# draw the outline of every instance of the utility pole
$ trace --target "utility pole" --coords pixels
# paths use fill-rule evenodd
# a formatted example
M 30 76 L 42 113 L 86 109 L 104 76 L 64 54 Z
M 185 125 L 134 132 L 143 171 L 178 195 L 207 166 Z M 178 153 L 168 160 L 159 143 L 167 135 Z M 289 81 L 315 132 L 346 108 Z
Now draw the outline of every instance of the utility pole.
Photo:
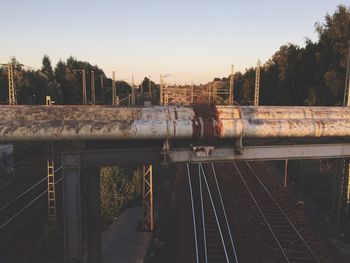
M 102 73 L 101 75 L 97 75 L 96 77 L 100 77 L 101 94 L 101 100 L 103 104 L 104 101 L 104 94 L 105 96 L 104 91 L 104 76 Z
M 132 91 L 131 98 L 131 105 L 134 106 L 135 106 L 135 93 L 134 80 L 134 76 L 132 76 L 132 82 L 131 93 Z
M 153 179 L 152 164 L 151 164 L 146 166 L 145 164 L 143 167 L 143 215 L 144 213 L 143 220 L 143 226 L 145 230 L 149 231 L 153 231 L 154 227 L 154 220 L 153 199 Z
M 212 86 L 212 94 L 214 103 L 217 103 L 217 96 L 218 98 L 217 94 L 218 96 L 217 91 L 217 86 L 215 82 L 216 81 L 213 81 Z
M 234 67 L 235 66 L 231 65 L 231 69 L 230 82 L 229 99 L 229 105 L 233 105 L 234 97 Z
M 258 106 L 259 104 L 259 100 L 260 84 L 260 68 L 261 64 L 259 60 L 258 61 L 256 69 L 255 84 L 255 93 L 254 102 L 254 106 Z
M 7 67 L 8 73 L 8 95 L 9 105 L 17 105 L 17 98 L 15 86 L 14 81 L 14 71 L 12 62 L 7 64 L 1 64 L 1 66 L 3 66 Z
M 350 215 L 350 164 L 349 159 L 343 159 L 343 175 L 341 179 L 341 192 L 339 196 L 340 200 L 345 200 L 345 218 L 348 219 Z M 348 50 L 347 67 L 344 96 L 343 101 L 343 106 L 346 107 L 350 107 L 350 40 L 349 43 Z M 349 224 L 348 222 L 346 232 L 349 233 Z M 340 205 L 339 209 L 342 209 L 343 205 Z M 343 204 L 343 201 L 341 201 L 338 203 Z M 338 219 L 339 221 L 339 216 Z
M 91 74 L 91 102 L 94 106 L 95 104 L 95 81 L 94 72 L 92 69 Z
M 163 78 L 161 73 L 160 76 L 160 105 L 164 105 L 164 100 L 163 95 L 164 97 L 163 90 Z
M 113 71 L 112 74 L 112 105 L 117 105 L 116 94 L 116 90 L 115 75 L 115 71 Z
M 194 99 L 194 86 L 192 81 L 191 90 L 191 102 L 193 105 Z
M 151 76 L 149 76 L 148 81 L 149 92 L 149 96 L 151 99 L 152 102 L 152 98 L 153 96 L 152 97 L 151 83 L 151 78 L 150 80 Z
M 83 104 L 86 105 L 87 105 L 87 97 L 86 82 L 86 75 L 85 68 L 82 72 L 82 81 L 83 97 Z
M 209 100 L 208 98 L 209 102 L 211 102 L 211 98 L 212 94 L 211 89 L 211 83 L 209 83 L 208 86 L 208 94 Z
M 9 92 L 9 105 L 17 105 L 17 103 L 16 92 L 14 82 L 14 76 L 13 65 L 12 63 L 8 63 L 8 74 Z
M 77 72 L 82 72 L 82 91 L 83 101 L 83 105 L 87 105 L 87 98 L 86 81 L 86 74 L 85 69 L 76 69 L 72 71 Z
M 350 76 L 350 42 L 349 40 L 348 52 L 347 63 L 347 68 L 345 84 L 344 95 L 343 102 L 343 106 L 345 107 L 349 107 L 350 105 L 350 91 L 349 93 L 350 87 L 350 80 L 349 82 Z

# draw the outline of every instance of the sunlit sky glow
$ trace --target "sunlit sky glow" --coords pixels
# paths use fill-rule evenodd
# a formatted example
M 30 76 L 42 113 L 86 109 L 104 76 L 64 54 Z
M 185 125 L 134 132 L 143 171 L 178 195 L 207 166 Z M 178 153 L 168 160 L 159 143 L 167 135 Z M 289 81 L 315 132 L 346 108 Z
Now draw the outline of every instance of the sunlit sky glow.
M 168 74 L 167 82 L 180 84 L 191 83 L 206 83 L 216 77 L 229 76 L 230 65 L 234 64 L 236 70 L 242 71 L 256 64 L 258 57 L 263 63 L 274 54 L 281 45 L 288 43 L 304 45 L 305 37 L 317 40 L 314 28 L 315 22 L 323 22 L 326 13 L 332 14 L 338 5 L 347 2 L 332 0 L 269 0 L 265 1 L 205 0 L 119 0 L 85 1 L 75 0 L 47 1 L 35 0 L 27 1 L 12 0 L 2 1 L 0 13 L 2 22 L 0 48 L 0 63 L 6 63 L 11 56 L 15 56 L 23 64 L 40 68 L 43 55 L 47 53 L 55 65 L 59 59 L 65 60 L 70 54 L 80 60 L 87 61 L 102 68 L 109 77 L 113 69 L 117 71 L 117 79 L 123 79 L 129 82 L 134 74 L 136 83 L 140 82 L 146 75 L 158 82 L 160 74 Z

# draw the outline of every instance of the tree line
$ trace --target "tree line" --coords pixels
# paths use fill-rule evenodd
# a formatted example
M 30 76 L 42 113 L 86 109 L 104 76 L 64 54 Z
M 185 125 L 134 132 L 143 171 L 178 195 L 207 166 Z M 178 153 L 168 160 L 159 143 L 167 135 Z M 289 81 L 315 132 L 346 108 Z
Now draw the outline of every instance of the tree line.
M 107 77 L 103 70 L 96 65 L 92 65 L 88 62 L 78 60 L 71 56 L 66 61 L 60 60 L 53 69 L 49 56 L 45 55 L 42 60 L 42 65 L 40 69 L 34 69 L 23 65 L 13 56 L 10 61 L 14 69 L 14 82 L 16 89 L 18 104 L 28 104 L 26 105 L 45 104 L 45 97 L 49 95 L 56 104 L 64 104 L 69 105 L 82 104 L 82 73 L 80 70 L 84 69 L 86 73 L 86 85 L 88 102 L 91 97 L 91 77 L 92 71 L 94 72 L 95 92 L 96 99 L 98 104 L 111 104 L 112 100 L 112 79 Z M 8 75 L 7 65 L 0 66 L 0 103 L 4 104 L 8 103 Z M 116 81 L 117 95 L 122 99 L 131 94 L 131 87 L 125 80 Z M 145 77 L 139 88 L 135 90 L 138 95 L 141 90 L 148 92 L 150 83 L 154 96 L 159 96 L 159 86 Z M 121 103 L 128 104 L 127 100 Z
M 322 106 L 343 104 L 343 100 L 346 76 L 348 45 L 350 38 L 350 8 L 340 4 L 332 15 L 327 14 L 323 23 L 315 23 L 315 29 L 319 38 L 314 42 L 307 38 L 304 47 L 289 43 L 284 45 L 261 67 L 260 84 L 260 105 L 318 105 Z M 90 99 L 91 71 L 94 70 L 97 104 L 111 104 L 111 94 L 112 80 L 106 76 L 103 70 L 96 65 L 92 65 L 88 62 L 80 61 L 73 57 L 69 57 L 66 61 L 59 61 L 53 69 L 49 56 L 45 55 L 42 60 L 42 69 L 26 69 L 15 58 L 11 59 L 15 69 L 15 84 L 17 91 L 17 99 L 19 104 L 45 104 L 45 95 L 50 95 L 57 104 L 82 104 L 82 74 L 76 69 L 86 69 L 86 74 L 87 95 Z M 235 72 L 234 100 L 242 105 L 251 105 L 254 97 L 255 73 L 255 68 L 251 67 L 243 72 Z M 7 103 L 8 99 L 7 68 L 3 65 L 0 69 L 0 103 Z M 117 94 L 122 99 L 128 96 L 131 92 L 131 86 L 126 81 L 116 81 Z M 146 76 L 136 91 L 138 96 L 149 91 L 149 82 Z M 159 85 L 151 81 L 153 103 L 159 103 Z M 214 82 L 220 80 L 228 88 L 229 82 L 229 77 L 215 78 Z M 104 76 L 102 82 L 98 76 Z
M 262 65 L 260 76 L 260 105 L 318 105 L 323 106 L 336 105 L 334 106 L 343 105 L 343 101 L 346 76 L 347 60 L 350 37 L 350 8 L 342 5 L 339 5 L 333 15 L 326 14 L 324 23 L 315 23 L 315 29 L 318 36 L 318 40 L 314 42 L 307 38 L 304 47 L 289 43 L 282 46 L 279 49 L 268 61 Z M 255 76 L 255 68 L 251 67 L 243 73 L 239 72 L 235 73 L 235 97 L 239 103 L 244 105 L 251 104 L 254 98 Z M 224 82 L 228 85 L 228 78 L 223 78 Z

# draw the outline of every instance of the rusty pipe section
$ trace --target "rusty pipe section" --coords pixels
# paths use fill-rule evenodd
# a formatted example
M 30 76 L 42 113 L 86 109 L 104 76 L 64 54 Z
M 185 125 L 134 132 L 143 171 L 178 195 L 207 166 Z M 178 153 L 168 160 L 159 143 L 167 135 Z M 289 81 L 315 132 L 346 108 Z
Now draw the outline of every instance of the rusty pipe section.
M 343 107 L 281 107 L 261 106 L 257 107 L 247 106 L 220 106 L 201 104 L 186 107 L 182 106 L 128 107 L 100 106 L 0 106 L 0 141 L 35 141 L 60 140 L 163 140 L 168 138 L 172 140 L 191 139 L 195 141 L 210 141 L 216 139 L 233 139 L 241 137 L 254 138 L 345 137 L 350 137 L 350 109 Z
M 238 107 L 222 106 L 217 106 L 217 109 L 220 115 L 220 117 L 224 119 L 239 118 L 242 113 L 245 117 L 245 118 L 250 120 L 255 119 L 320 119 L 337 119 L 350 118 L 350 109 L 346 107 L 312 107 L 290 106 L 279 107 L 275 106 L 242 106 Z

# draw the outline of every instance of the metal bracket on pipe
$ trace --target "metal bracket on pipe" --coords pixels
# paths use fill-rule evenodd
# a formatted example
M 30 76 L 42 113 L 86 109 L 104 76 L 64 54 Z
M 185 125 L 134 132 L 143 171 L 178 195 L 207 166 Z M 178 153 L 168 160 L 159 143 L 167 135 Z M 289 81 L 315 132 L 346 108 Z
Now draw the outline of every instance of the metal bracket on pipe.
M 235 142 L 235 146 L 234 147 L 235 153 L 240 154 L 241 154 L 241 151 L 243 147 L 242 139 L 243 141 L 243 136 L 239 137 Z
M 168 139 L 166 139 L 163 144 L 162 151 L 160 152 L 161 158 L 161 163 L 159 164 L 163 165 L 167 165 L 169 162 L 169 156 L 170 148 L 171 150 L 170 144 Z
M 239 107 L 240 115 L 241 119 L 244 124 L 242 128 L 242 132 L 241 136 L 239 136 L 235 143 L 234 149 L 237 154 L 241 154 L 241 151 L 243 147 L 243 140 L 245 124 L 247 121 L 241 107 Z
M 169 162 L 170 142 L 169 144 L 170 132 L 169 130 L 170 114 L 171 116 L 169 107 L 166 108 L 164 107 L 166 119 L 167 131 L 167 137 L 164 142 L 163 145 L 162 149 L 160 154 L 161 156 L 160 164 L 163 165 L 167 165 Z
M 195 155 L 195 156 L 200 157 L 208 157 L 210 156 L 212 152 L 215 148 L 214 146 L 192 146 L 192 149 Z

